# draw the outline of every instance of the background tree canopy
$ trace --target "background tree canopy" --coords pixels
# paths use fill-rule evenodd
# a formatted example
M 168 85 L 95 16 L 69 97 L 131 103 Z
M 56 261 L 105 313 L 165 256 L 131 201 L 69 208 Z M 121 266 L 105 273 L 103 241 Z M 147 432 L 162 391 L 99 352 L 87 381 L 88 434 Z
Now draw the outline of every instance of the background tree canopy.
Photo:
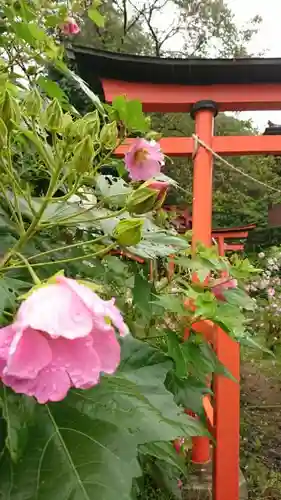
M 101 8 L 105 16 L 105 22 L 98 26 L 85 16 L 81 32 L 71 43 L 112 51 L 169 57 L 242 57 L 249 54 L 246 47 L 258 29 L 261 19 L 258 15 L 249 20 L 248 25 L 239 30 L 235 23 L 234 16 L 224 0 L 105 0 Z M 214 226 L 231 226 L 255 222 L 259 226 L 266 226 L 268 207 L 272 202 L 281 201 L 281 196 L 248 180 L 232 170 L 214 161 Z M 265 157 L 239 157 L 229 159 L 231 163 L 256 178 L 272 185 L 278 184 L 280 179 L 278 161 L 271 156 Z M 191 204 L 192 192 L 192 165 L 188 159 L 175 159 L 166 165 L 166 172 L 173 178 L 177 180 L 185 191 L 170 194 L 170 202 Z M 165 114 L 153 113 L 152 118 L 153 128 L 159 131 L 165 136 L 190 136 L 194 129 L 193 120 L 186 114 Z M 231 116 L 220 114 L 216 119 L 216 135 L 249 135 L 258 133 L 251 121 L 243 121 Z M 76 90 L 66 88 L 74 105 L 80 109 L 87 106 L 83 97 L 82 102 Z M 101 91 L 97 85 L 96 92 Z

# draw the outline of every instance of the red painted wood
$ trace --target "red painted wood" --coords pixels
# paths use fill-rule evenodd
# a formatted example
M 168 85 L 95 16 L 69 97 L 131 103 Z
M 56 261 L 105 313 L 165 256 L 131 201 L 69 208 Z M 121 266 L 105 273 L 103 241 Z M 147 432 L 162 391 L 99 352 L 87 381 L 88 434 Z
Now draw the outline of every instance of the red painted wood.
M 225 246 L 224 237 L 223 235 L 219 235 L 217 239 L 219 255 L 222 256 L 226 255 L 225 254 Z
M 194 249 L 196 243 L 200 242 L 208 246 L 212 244 L 211 234 L 212 226 L 212 180 L 213 158 L 212 154 L 203 147 L 199 145 L 194 161 L 193 187 L 192 234 L 192 244 Z M 197 112 L 195 118 L 195 132 L 206 144 L 210 145 L 212 141 L 213 128 L 214 124 L 214 116 L 212 111 L 206 109 Z
M 210 401 L 210 398 L 206 396 L 204 396 L 203 399 L 203 404 L 204 410 L 206 414 L 207 422 L 208 420 L 208 425 L 210 432 L 214 432 L 214 409 Z
M 219 239 L 220 238 L 226 239 L 233 238 L 247 238 L 248 236 L 248 231 L 235 231 L 234 227 L 232 232 L 231 230 L 228 232 L 218 232 L 217 230 L 213 230 L 212 233 L 212 237 L 215 238 Z
M 128 99 L 137 99 L 141 101 L 145 111 L 172 112 L 188 112 L 193 104 L 201 100 L 214 100 L 219 106 L 219 111 L 271 110 L 280 110 L 281 106 L 281 84 L 229 84 L 225 85 L 219 84 L 207 86 L 202 85 L 194 86 L 171 84 L 159 84 L 127 82 L 107 79 L 103 79 L 102 83 L 106 101 L 111 102 L 116 97 L 120 95 L 126 95 Z
M 239 500 L 239 443 L 240 431 L 239 427 L 240 421 L 240 395 L 239 382 L 235 382 L 222 376 L 216 376 L 214 379 L 214 394 L 215 402 L 214 406 L 215 434 L 216 444 L 214 450 L 213 496 L 213 500 Z M 221 329 L 217 326 L 217 333 L 214 347 L 219 359 L 238 381 L 240 376 L 239 344 L 234 341 Z
M 212 232 L 212 180 L 213 156 L 206 149 L 199 145 L 198 149 L 194 158 L 193 191 L 192 244 L 193 250 L 196 248 L 196 244 L 200 242 L 210 247 L 212 243 L 211 230 Z M 208 146 L 212 142 L 214 122 L 214 115 L 212 111 L 206 109 L 202 109 L 195 114 L 195 132 Z M 193 438 L 192 457 L 193 463 L 207 463 L 210 459 L 210 446 L 209 439 L 205 437 L 197 437 Z
M 225 251 L 235 251 L 233 252 L 242 251 L 244 250 L 244 246 L 245 245 L 236 243 L 232 244 L 225 243 Z
M 281 136 L 214 136 L 210 144 L 214 151 L 223 156 L 259 155 L 264 154 L 277 155 L 281 155 Z M 191 156 L 194 151 L 194 141 L 192 137 L 166 137 L 159 140 L 163 152 L 168 156 L 177 157 Z M 126 143 L 117 148 L 115 155 L 122 158 L 132 143 L 133 139 L 126 139 Z

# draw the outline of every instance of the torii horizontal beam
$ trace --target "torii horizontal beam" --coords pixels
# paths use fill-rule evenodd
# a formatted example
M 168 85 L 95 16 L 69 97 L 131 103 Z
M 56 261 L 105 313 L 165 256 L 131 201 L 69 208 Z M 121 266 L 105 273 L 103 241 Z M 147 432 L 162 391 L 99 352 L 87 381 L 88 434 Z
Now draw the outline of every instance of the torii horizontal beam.
M 117 96 L 124 95 L 130 100 L 137 99 L 141 101 L 145 112 L 189 112 L 191 108 L 196 102 L 207 99 L 216 102 L 220 112 L 228 111 L 281 110 L 281 83 L 234 84 L 196 85 L 160 84 L 141 82 L 130 82 L 114 80 L 102 78 L 102 83 L 106 99 L 109 103 Z
M 281 136 L 276 135 L 272 136 L 213 136 L 210 147 L 218 154 L 222 156 L 264 155 L 281 155 Z M 195 150 L 195 143 L 193 138 L 189 137 L 165 137 L 160 140 L 161 149 L 166 155 L 174 157 L 183 157 L 192 156 Z M 122 157 L 128 149 L 133 139 L 127 139 L 125 143 L 116 150 L 116 154 L 118 157 Z

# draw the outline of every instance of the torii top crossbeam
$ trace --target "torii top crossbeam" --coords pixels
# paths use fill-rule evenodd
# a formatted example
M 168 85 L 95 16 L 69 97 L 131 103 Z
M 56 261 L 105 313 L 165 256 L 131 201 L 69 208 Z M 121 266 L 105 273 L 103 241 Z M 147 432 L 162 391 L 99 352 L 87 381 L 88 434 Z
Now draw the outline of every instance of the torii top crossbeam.
M 219 111 L 272 110 L 281 110 L 281 59 L 263 59 L 259 58 L 243 59 L 168 59 L 119 54 L 95 50 L 78 46 L 74 46 L 73 50 L 80 74 L 90 85 L 101 81 L 105 97 L 108 102 L 121 94 L 125 95 L 130 99 L 140 99 L 146 112 L 189 112 L 196 102 L 208 99 L 215 102 Z M 219 155 L 280 154 L 280 136 L 230 136 L 226 137 L 214 136 L 212 142 L 212 147 Z M 171 156 L 185 156 L 192 155 L 194 147 L 192 138 L 175 137 L 162 139 L 161 144 L 164 153 Z M 120 154 L 124 153 L 120 148 Z

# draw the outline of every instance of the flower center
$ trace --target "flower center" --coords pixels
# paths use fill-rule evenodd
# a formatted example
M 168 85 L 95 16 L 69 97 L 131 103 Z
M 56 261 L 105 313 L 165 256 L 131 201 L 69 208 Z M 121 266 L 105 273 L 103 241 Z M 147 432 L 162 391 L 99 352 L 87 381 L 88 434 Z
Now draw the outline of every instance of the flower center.
M 146 160 L 148 155 L 148 151 L 145 149 L 139 149 L 134 155 L 134 160 L 137 164 L 138 163 L 142 162 Z

